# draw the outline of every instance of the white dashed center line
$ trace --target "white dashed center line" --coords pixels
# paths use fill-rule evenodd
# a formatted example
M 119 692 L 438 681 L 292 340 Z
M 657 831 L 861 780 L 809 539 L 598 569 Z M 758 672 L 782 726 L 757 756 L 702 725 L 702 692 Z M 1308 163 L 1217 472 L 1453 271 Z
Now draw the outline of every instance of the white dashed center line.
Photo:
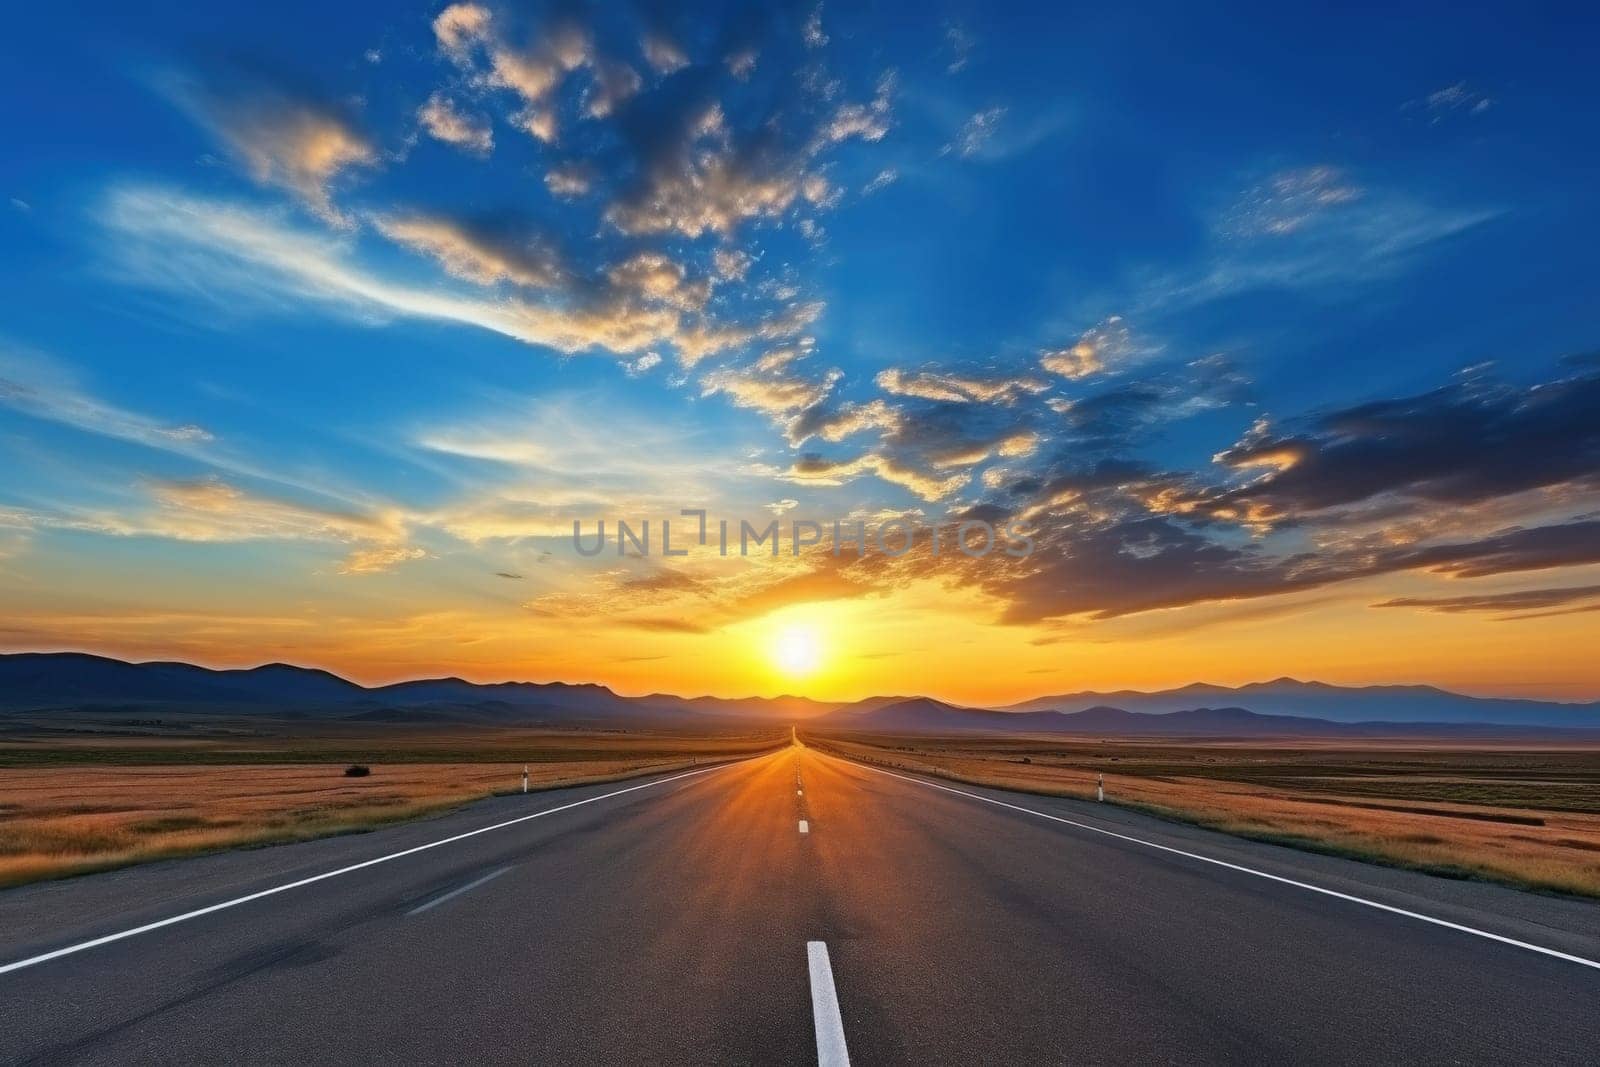
M 819 1067 L 848 1067 L 850 1062 L 827 945 L 820 941 L 807 942 L 807 949 L 817 1051 Z
M 418 915 L 482 885 L 510 871 L 511 867 L 507 866 L 499 869 L 454 890 L 445 893 L 407 912 L 407 917 Z

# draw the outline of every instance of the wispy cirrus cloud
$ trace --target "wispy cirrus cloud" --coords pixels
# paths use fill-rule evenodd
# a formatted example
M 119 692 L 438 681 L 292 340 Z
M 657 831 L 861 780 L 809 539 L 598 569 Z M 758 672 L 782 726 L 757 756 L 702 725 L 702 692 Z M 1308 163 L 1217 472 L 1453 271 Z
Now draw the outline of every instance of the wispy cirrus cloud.
M 21 346 L 9 345 L 0 338 L 0 404 L 31 417 L 63 424 L 84 432 L 126 441 L 152 448 L 189 455 L 204 455 L 203 447 L 217 439 L 211 430 L 193 423 L 165 421 L 104 402 L 82 389 L 57 361 Z
M 129 280 L 224 301 L 233 311 L 321 308 L 369 321 L 404 317 L 461 323 L 564 353 L 598 350 L 631 355 L 659 345 L 673 345 L 692 360 L 767 333 L 782 335 L 789 328 L 781 318 L 750 327 L 714 329 L 685 323 L 677 311 L 612 295 L 587 302 L 488 296 L 396 281 L 361 263 L 351 242 L 297 228 L 275 213 L 154 188 L 116 189 L 104 204 L 102 219 L 120 239 L 114 251 L 117 266 Z M 457 226 L 414 221 L 385 223 L 403 242 L 416 245 L 474 280 L 542 281 L 552 269 L 545 260 L 490 247 Z
M 1267 235 L 1286 236 L 1302 230 L 1329 212 L 1354 204 L 1362 198 L 1365 191 L 1340 169 L 1324 164 L 1278 172 L 1246 191 L 1220 222 L 1219 229 L 1226 235 L 1240 237 Z
M 1426 252 L 1490 222 L 1504 213 L 1498 208 L 1436 206 L 1404 191 L 1363 184 L 1341 168 L 1323 164 L 1277 172 L 1250 186 L 1211 221 L 1212 243 L 1191 269 L 1155 273 L 1145 279 L 1133 304 L 1141 310 L 1172 313 L 1215 300 L 1268 289 L 1332 293 L 1398 276 Z
M 1160 351 L 1158 346 L 1136 339 L 1128 324 L 1121 316 L 1113 315 L 1084 331 L 1073 344 L 1057 349 L 1047 350 L 1040 354 L 1039 363 L 1044 370 L 1070 380 L 1085 379 L 1109 370 L 1125 370 L 1129 364 L 1149 358 Z
M 1402 106 L 1402 111 L 1424 114 L 1431 124 L 1437 125 L 1456 114 L 1472 117 L 1483 115 L 1493 106 L 1494 100 L 1465 81 L 1459 81 L 1434 91 L 1421 98 L 1408 101 Z
M 349 555 L 338 569 L 345 574 L 368 574 L 386 571 L 401 563 L 423 558 L 427 552 L 409 543 L 408 519 L 400 509 L 390 508 L 363 511 L 249 490 L 217 476 L 188 480 L 146 479 L 134 487 L 140 502 L 124 507 L 59 506 L 21 510 L 30 529 L 79 531 L 114 537 L 157 538 L 181 542 L 222 544 L 267 541 L 348 546 Z
M 995 135 L 1008 110 L 1005 106 L 994 106 L 976 112 L 964 121 L 952 140 L 941 150 L 942 154 L 954 154 L 966 159 L 974 158 L 983 153 Z
M 278 87 L 235 79 L 213 83 L 194 78 L 172 77 L 164 84 L 169 96 L 211 132 L 257 183 L 284 188 L 297 196 L 313 213 L 331 224 L 347 228 L 353 221 L 333 203 L 333 185 L 348 172 L 380 166 L 383 156 L 372 140 L 339 108 L 323 101 L 288 94 Z
M 427 558 L 428 552 L 420 547 L 396 545 L 392 546 L 378 546 L 360 549 L 351 553 L 340 566 L 339 573 L 347 575 L 361 575 L 386 573 L 401 564 Z

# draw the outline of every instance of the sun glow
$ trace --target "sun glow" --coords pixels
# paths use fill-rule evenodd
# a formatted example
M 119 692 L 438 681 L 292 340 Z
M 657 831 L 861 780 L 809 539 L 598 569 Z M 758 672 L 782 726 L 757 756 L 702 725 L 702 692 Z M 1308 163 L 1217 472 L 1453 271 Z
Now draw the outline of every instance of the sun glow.
M 802 678 L 812 676 L 821 668 L 823 660 L 823 645 L 817 630 L 813 626 L 797 624 L 787 626 L 777 631 L 772 640 L 770 652 L 773 663 L 785 675 L 792 678 Z

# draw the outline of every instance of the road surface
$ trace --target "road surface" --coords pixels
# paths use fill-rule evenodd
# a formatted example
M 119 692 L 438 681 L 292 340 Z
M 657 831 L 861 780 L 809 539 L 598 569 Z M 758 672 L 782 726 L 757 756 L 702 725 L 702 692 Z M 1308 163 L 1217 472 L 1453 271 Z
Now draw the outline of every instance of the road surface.
M 1593 1063 L 1600 1050 L 1600 906 L 1367 866 L 1224 837 L 1093 803 L 1027 796 L 890 774 L 797 745 L 756 759 L 680 775 L 495 799 L 444 817 L 349 837 L 160 864 L 0 892 L 0 1062 L 11 1063 L 1191 1063 Z

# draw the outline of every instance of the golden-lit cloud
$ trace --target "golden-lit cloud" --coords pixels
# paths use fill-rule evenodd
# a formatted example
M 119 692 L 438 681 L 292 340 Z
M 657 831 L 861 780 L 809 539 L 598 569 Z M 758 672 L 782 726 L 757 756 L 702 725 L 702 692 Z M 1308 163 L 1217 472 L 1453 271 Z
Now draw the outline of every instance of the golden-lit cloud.
M 800 197 L 805 174 L 798 169 L 764 170 L 730 155 L 713 153 L 695 157 L 680 170 L 656 173 L 640 193 L 614 203 L 607 212 L 607 220 L 624 234 L 657 234 L 675 232 L 694 239 L 709 233 L 727 236 L 748 219 L 783 217 Z
M 339 569 L 342 574 L 379 573 L 403 562 L 424 558 L 426 551 L 408 544 L 409 526 L 405 515 L 397 508 L 357 511 L 249 491 L 216 477 L 191 480 L 156 480 L 140 486 L 143 503 L 128 508 L 78 507 L 18 513 L 29 529 L 60 529 L 126 538 L 154 538 L 181 542 L 223 544 L 265 541 L 355 546 Z
M 547 26 L 533 47 L 515 47 L 505 39 L 494 15 L 485 7 L 472 3 L 456 3 L 440 11 L 432 26 L 439 51 L 460 69 L 476 71 L 483 85 L 516 93 L 523 105 L 514 122 L 541 142 L 553 142 L 559 133 L 550 99 L 569 73 L 594 61 L 592 40 L 586 28 L 569 21 Z M 637 90 L 637 75 L 607 66 L 591 99 L 591 111 L 607 115 L 616 102 Z
M 382 156 L 375 144 L 343 113 L 318 101 L 291 97 L 276 90 L 254 85 L 239 85 L 222 88 L 193 80 L 173 80 L 169 85 L 170 94 L 213 134 L 257 183 L 281 187 L 295 194 L 308 208 L 325 221 L 338 226 L 351 226 L 351 219 L 333 203 L 332 186 L 345 172 L 378 166 Z
M 879 142 L 892 128 L 892 99 L 897 79 L 893 72 L 888 72 L 880 79 L 875 96 L 869 104 L 844 104 L 839 107 L 825 125 L 822 132 L 827 139 L 836 142 L 857 138 L 869 142 Z
M 940 476 L 928 473 L 884 455 L 876 453 L 868 453 L 849 459 L 830 459 L 814 454 L 801 455 L 787 468 L 778 473 L 779 477 L 796 484 L 826 486 L 840 486 L 864 474 L 871 474 L 890 484 L 903 487 L 926 501 L 936 501 L 946 498 L 968 484 L 970 477 L 964 474 Z
M 351 553 L 340 567 L 340 574 L 366 574 L 385 573 L 402 563 L 422 559 L 428 555 L 422 548 L 393 545 L 359 549 Z
M 583 112 L 587 118 L 602 119 L 611 116 L 618 106 L 639 92 L 643 85 L 640 75 L 628 64 L 612 60 L 600 60 L 595 63 L 593 82 L 584 95 Z
M 451 275 L 483 285 L 507 282 L 533 289 L 547 288 L 561 284 L 565 278 L 565 269 L 556 252 L 532 239 L 516 242 L 485 232 L 476 232 L 453 220 L 421 216 L 376 218 L 373 225 L 385 236 L 397 243 L 435 258 Z
M 631 292 L 647 300 L 668 304 L 689 311 L 702 310 L 710 294 L 710 283 L 704 279 L 691 280 L 683 266 L 663 253 L 655 252 L 639 252 L 612 267 L 608 274 L 609 280 L 617 289 Z
M 727 368 L 704 375 L 701 380 L 703 396 L 724 394 L 737 406 L 776 416 L 788 415 L 819 403 L 826 397 L 841 376 L 841 372 L 832 370 L 815 379 L 755 368 L 747 369 Z
M 265 539 L 329 538 L 346 541 L 397 541 L 405 536 L 404 526 L 397 512 L 367 514 L 337 510 L 254 494 L 217 479 L 152 483 L 150 491 L 157 508 L 132 520 L 106 519 L 109 524 L 125 523 L 124 533 L 152 533 L 181 540 L 226 541 Z
M 1048 382 L 1029 377 L 980 377 L 933 371 L 911 373 L 890 367 L 876 375 L 876 384 L 887 393 L 923 399 L 959 403 L 969 402 L 1010 403 L 1024 395 L 1042 393 L 1050 388 Z
M 464 65 L 470 62 L 473 47 L 487 39 L 492 15 L 486 7 L 473 3 L 455 3 L 446 7 L 435 17 L 432 26 L 439 49 L 454 62 Z
M 436 140 L 457 146 L 480 155 L 486 155 L 493 150 L 493 133 L 487 118 L 462 111 L 443 93 L 435 91 L 418 111 L 418 119 L 425 131 Z
M 1070 346 L 1041 353 L 1040 365 L 1045 370 L 1071 380 L 1083 379 L 1099 373 L 1111 367 L 1119 367 L 1135 356 L 1148 354 L 1137 347 L 1128 328 L 1121 316 L 1112 316 L 1086 331 Z
M 581 163 L 567 163 L 554 166 L 544 174 L 544 183 L 552 195 L 565 199 L 571 199 L 587 195 L 593 186 L 594 176 L 590 168 Z
M 689 59 L 682 47 L 664 33 L 652 32 L 646 35 L 641 43 L 641 50 L 652 69 L 658 74 L 667 75 L 674 73 L 689 65 Z
M 119 189 L 106 204 L 105 220 L 125 241 L 116 250 L 124 269 L 142 283 L 243 298 L 270 307 L 274 296 L 291 297 L 296 305 L 341 309 L 369 321 L 375 314 L 458 322 L 569 354 L 594 349 L 634 355 L 656 345 L 672 345 L 690 362 L 763 333 L 794 329 L 792 316 L 751 327 L 687 326 L 674 308 L 641 305 L 618 296 L 584 303 L 485 298 L 392 281 L 358 264 L 346 244 L 293 228 L 272 214 L 157 189 Z M 476 279 L 503 277 L 531 281 L 543 276 L 544 264 L 474 242 L 462 230 L 430 221 L 387 222 L 399 234 Z

